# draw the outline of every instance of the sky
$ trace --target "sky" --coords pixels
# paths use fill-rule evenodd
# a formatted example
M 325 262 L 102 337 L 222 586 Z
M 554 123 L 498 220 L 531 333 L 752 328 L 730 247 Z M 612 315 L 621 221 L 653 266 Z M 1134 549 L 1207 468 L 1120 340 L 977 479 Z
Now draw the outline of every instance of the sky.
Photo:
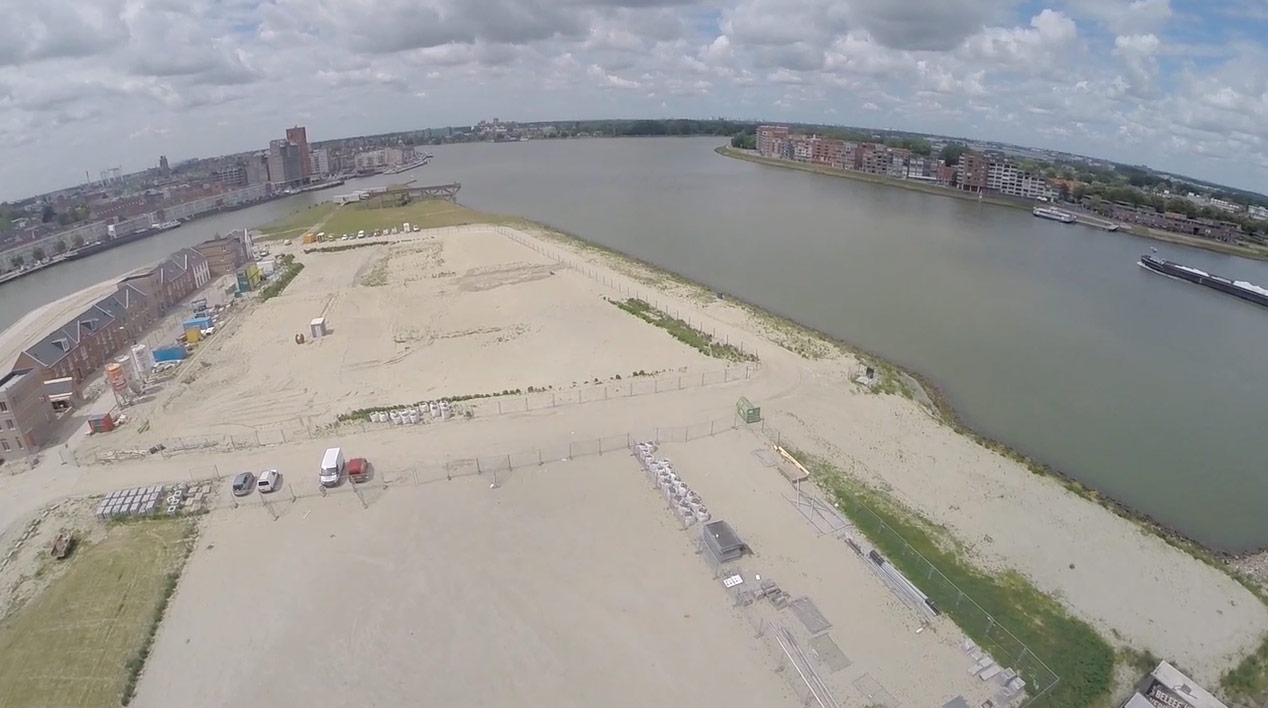
M 524 121 L 611 118 L 704 117 L 841 124 L 944 134 L 1058 149 L 1171 171 L 1268 193 L 1268 0 L 702 0 L 0 0 L 0 163 L 0 199 L 14 199 L 77 184 L 111 166 L 131 171 L 155 165 L 162 153 L 175 161 L 264 148 L 289 125 L 304 124 L 310 141 L 499 119 Z

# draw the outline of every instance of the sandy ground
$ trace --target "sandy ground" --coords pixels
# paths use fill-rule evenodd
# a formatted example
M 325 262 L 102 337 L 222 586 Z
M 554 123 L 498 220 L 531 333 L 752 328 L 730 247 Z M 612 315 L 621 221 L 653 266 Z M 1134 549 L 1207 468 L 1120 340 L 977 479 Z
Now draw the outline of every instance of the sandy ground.
M 689 539 L 654 502 L 633 459 L 626 454 L 542 467 L 494 491 L 474 478 L 430 487 L 393 489 L 365 511 L 348 495 L 302 500 L 275 522 L 255 509 L 227 510 L 209 519 L 158 636 L 134 706 L 220 706 L 399 705 L 404 696 L 420 706 L 504 706 L 789 705 L 792 690 L 692 549 Z
M 424 398 L 436 385 L 486 385 L 486 390 L 549 384 L 585 365 L 599 377 L 633 368 L 694 366 L 695 353 L 599 299 L 638 295 L 755 346 L 763 363 L 752 380 L 407 429 L 381 430 L 256 449 L 154 458 L 104 467 L 61 465 L 51 458 L 33 472 L 0 479 L 0 525 L 8 525 L 53 499 L 145 483 L 277 466 L 303 495 L 315 495 L 315 464 L 330 443 L 370 457 L 394 485 L 445 479 L 444 460 L 459 457 L 497 457 L 545 448 L 545 460 L 568 456 L 569 444 L 605 436 L 649 435 L 659 427 L 697 425 L 731 417 L 740 394 L 761 406 L 765 417 L 797 446 L 830 457 L 845 468 L 885 488 L 969 545 L 985 568 L 1017 570 L 1094 625 L 1111 643 L 1145 649 L 1176 662 L 1209 687 L 1268 630 L 1268 610 L 1235 581 L 1097 506 L 954 433 L 914 404 L 902 398 L 866 394 L 846 379 L 856 363 L 850 356 L 808 361 L 769 341 L 801 346 L 802 339 L 704 293 L 594 252 L 504 230 L 522 249 L 490 237 L 483 245 L 503 264 L 488 272 L 442 238 L 441 265 L 418 265 L 432 257 L 422 250 L 406 256 L 415 267 L 463 274 L 401 283 L 430 294 L 411 301 L 407 316 L 386 307 L 396 288 L 346 287 L 372 270 L 377 249 L 356 250 L 311 264 L 285 294 L 242 319 L 249 324 L 215 344 L 227 358 L 197 381 L 166 414 L 172 430 L 199 430 L 225 422 L 236 401 L 258 421 L 304 409 L 331 410 L 398 391 Z M 261 511 L 237 536 L 213 523 L 209 533 L 262 540 L 263 551 L 326 542 L 348 557 L 381 552 L 344 538 L 366 529 L 272 536 L 302 513 L 276 523 Z M 193 606 L 233 601 L 233 609 L 207 611 L 207 625 L 237 615 L 253 616 L 252 575 L 236 572 L 232 558 L 216 566 L 234 581 L 190 583 Z M 389 363 L 399 350 L 392 333 L 411 326 L 434 335 L 485 327 L 508 328 L 527 317 L 532 329 L 507 343 L 488 333 L 442 338 L 410 350 L 403 362 Z M 356 632 L 331 606 L 356 599 L 333 590 L 277 600 L 309 618 L 316 612 L 343 624 L 346 637 Z M 260 643 L 280 649 L 287 641 L 319 645 L 307 631 L 322 624 L 277 621 L 257 629 Z M 328 305 L 333 334 L 327 342 L 298 347 L 291 338 Z M 867 670 L 891 692 L 926 690 L 904 686 L 902 658 Z M 275 552 L 259 572 L 307 574 L 304 555 Z M 211 680 L 205 664 L 182 679 L 217 684 L 206 690 L 230 703 L 239 695 L 215 691 L 268 691 Z M 858 608 L 834 607 L 829 592 L 807 588 L 830 619 L 846 627 Z M 757 518 L 743 523 L 764 545 L 775 531 L 773 521 Z M 348 567 L 375 574 L 369 588 L 393 586 L 375 560 Z M 812 543 L 789 550 L 784 584 L 797 580 L 795 561 Z M 870 648 L 841 639 L 842 650 L 862 666 Z M 907 646 L 895 639 L 876 642 L 878 657 Z M 152 662 L 179 661 L 163 655 L 182 650 L 166 640 Z M 535 467 L 507 474 L 506 492 Z M 459 513 L 469 497 L 460 497 L 439 514 Z M 415 277 L 388 264 L 388 279 Z M 265 701 L 272 693 L 243 694 L 242 701 Z M 312 511 L 323 527 L 344 523 Z M 257 677 L 252 670 L 231 675 L 249 684 Z M 393 503 L 395 486 L 371 512 Z M 282 666 L 275 671 L 308 672 L 309 666 Z M 710 495 L 741 494 L 718 486 Z M 787 502 L 772 497 L 772 515 Z M 917 646 L 935 657 L 944 648 Z M 300 660 L 320 663 L 299 647 Z M 344 680 L 372 692 L 353 675 Z M 392 562 L 412 563 L 398 552 Z M 457 296 L 462 283 L 477 285 Z M 413 507 L 431 504 L 424 494 Z M 867 590 L 846 594 L 868 599 Z M 413 680 L 402 670 L 396 682 Z
M 489 229 L 453 230 L 390 246 L 302 256 L 306 268 L 280 297 L 254 307 L 229 336 L 214 335 L 154 404 L 127 411 L 137 420 L 149 420 L 151 439 L 177 435 L 227 433 L 332 422 L 337 414 L 364 407 L 534 387 L 567 390 L 595 379 L 605 381 L 637 371 L 714 371 L 724 365 L 683 346 L 603 300 L 603 291 L 588 278 L 555 265 L 535 252 Z M 308 336 L 310 319 L 325 316 L 330 335 L 297 346 L 295 334 Z

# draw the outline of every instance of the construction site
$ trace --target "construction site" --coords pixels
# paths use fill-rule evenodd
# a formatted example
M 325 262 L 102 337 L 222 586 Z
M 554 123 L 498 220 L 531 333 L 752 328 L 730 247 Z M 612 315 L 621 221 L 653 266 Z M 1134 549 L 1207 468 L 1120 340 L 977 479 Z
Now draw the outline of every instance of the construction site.
M 793 352 L 786 333 L 736 307 L 642 268 L 528 229 L 488 225 L 427 229 L 337 250 L 303 252 L 304 244 L 278 248 L 304 265 L 277 295 L 236 305 L 149 396 L 128 403 L 126 425 L 70 441 L 63 456 L 20 476 L 2 478 L 0 511 L 23 519 L 62 497 L 85 498 L 84 514 L 107 518 L 199 514 L 198 536 L 135 682 L 135 706 L 394 704 L 411 695 L 430 705 L 773 705 L 864 708 L 1075 705 L 1078 691 L 1126 691 L 1130 685 L 1092 687 L 1054 646 L 1068 633 L 1110 647 L 1096 632 L 1176 660 L 1200 681 L 1212 682 L 1268 622 L 1263 606 L 1225 575 L 954 432 L 911 401 L 855 382 L 862 362 L 847 353 L 814 359 Z M 1048 593 L 1044 647 L 980 591 L 1005 573 Z M 898 507 L 954 540 L 971 539 L 975 577 L 954 575 L 951 561 L 903 542 Z M 813 461 L 828 460 L 887 507 L 878 507 L 899 543 L 879 539 Z M 335 446 L 372 461 L 374 473 L 363 482 L 318 483 L 318 461 Z M 1092 542 L 1115 569 L 1065 562 Z M 243 471 L 272 474 L 268 490 L 229 488 Z M 18 544 L 12 562 L 34 568 L 30 546 Z M 970 592 L 961 577 L 986 578 Z M 7 531 L 0 548 L 20 540 Z

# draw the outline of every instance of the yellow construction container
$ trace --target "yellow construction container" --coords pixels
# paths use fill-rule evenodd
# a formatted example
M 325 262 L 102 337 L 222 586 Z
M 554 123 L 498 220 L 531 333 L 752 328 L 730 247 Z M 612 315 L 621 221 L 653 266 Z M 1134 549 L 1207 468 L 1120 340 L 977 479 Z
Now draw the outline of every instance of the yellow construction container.
M 202 338 L 202 334 L 200 330 L 196 328 L 190 328 L 185 331 L 185 338 L 187 342 L 191 344 L 199 342 Z
M 312 232 L 306 232 L 302 238 L 302 244 L 308 244 L 315 243 L 317 239 L 316 234 Z

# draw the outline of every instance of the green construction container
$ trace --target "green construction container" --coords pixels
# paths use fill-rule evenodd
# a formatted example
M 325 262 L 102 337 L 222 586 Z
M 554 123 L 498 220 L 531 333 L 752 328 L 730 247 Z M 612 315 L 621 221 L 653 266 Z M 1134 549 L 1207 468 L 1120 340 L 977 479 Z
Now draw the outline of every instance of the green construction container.
M 737 404 L 737 413 L 745 423 L 754 423 L 761 421 L 761 411 L 760 407 L 753 406 L 749 400 L 745 397 L 741 397 Z

